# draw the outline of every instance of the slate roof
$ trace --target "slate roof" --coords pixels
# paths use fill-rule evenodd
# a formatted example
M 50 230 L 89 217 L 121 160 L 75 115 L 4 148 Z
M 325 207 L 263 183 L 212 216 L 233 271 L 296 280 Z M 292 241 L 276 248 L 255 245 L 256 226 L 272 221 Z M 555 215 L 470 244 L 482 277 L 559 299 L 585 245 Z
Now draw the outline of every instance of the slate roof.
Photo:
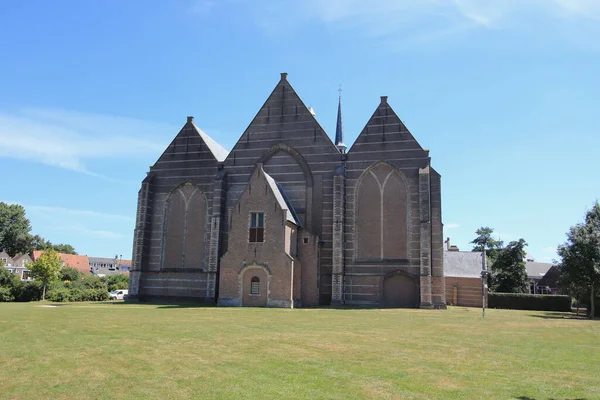
M 444 275 L 448 277 L 473 278 L 481 278 L 482 264 L 482 252 L 452 251 L 444 251 L 443 261 Z
M 543 278 L 553 265 L 554 264 L 548 263 L 526 261 L 526 267 L 527 275 L 529 279 L 539 279 Z
M 13 265 L 16 265 L 23 266 L 27 263 L 29 263 L 33 261 L 27 254 L 18 254 L 20 255 L 16 255 L 13 259 Z
M 62 261 L 64 266 L 74 268 L 78 270 L 83 273 L 90 273 L 90 269 L 89 262 L 87 255 L 75 255 L 59 253 L 58 254 Z M 33 252 L 33 261 L 36 261 L 44 252 L 37 250 Z
M 6 259 L 6 265 L 12 265 L 12 263 L 13 259 L 3 250 L 1 251 L 0 252 L 0 258 L 2 258 Z
M 114 259 L 116 258 L 102 257 L 94 257 L 90 256 L 89 255 L 88 260 L 90 263 L 103 263 L 112 264 L 117 263 L 115 262 L 119 260 Z
M 282 209 L 287 211 L 286 216 L 287 221 L 291 222 L 298 226 L 301 226 L 295 211 L 289 200 L 286 195 L 282 187 L 269 175 L 263 170 L 264 175 L 279 205 Z
M 192 124 L 202 139 L 213 155 L 219 162 L 223 162 L 228 156 L 229 152 L 222 147 L 222 146 L 194 124 Z

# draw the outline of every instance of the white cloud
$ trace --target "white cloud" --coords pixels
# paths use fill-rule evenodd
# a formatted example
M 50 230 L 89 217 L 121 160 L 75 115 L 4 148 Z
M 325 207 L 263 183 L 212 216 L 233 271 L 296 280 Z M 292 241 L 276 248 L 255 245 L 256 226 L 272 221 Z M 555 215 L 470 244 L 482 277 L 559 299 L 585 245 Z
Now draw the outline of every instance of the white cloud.
M 523 32 L 527 30 L 535 32 L 539 28 L 546 32 L 550 30 L 557 31 L 556 22 L 570 22 L 575 30 L 579 29 L 578 22 L 588 20 L 592 21 L 600 19 L 600 0 L 379 0 L 375 2 L 360 0 L 278 0 L 223 0 L 217 3 L 209 0 L 197 0 L 193 7 L 199 15 L 206 15 L 220 7 L 224 10 L 229 9 L 232 3 L 247 18 L 269 33 L 278 34 L 313 23 L 321 24 L 334 31 L 355 31 L 366 37 L 386 37 L 393 40 L 394 44 L 420 44 L 426 42 L 439 40 L 479 29 L 514 29 Z M 585 36 L 587 32 L 579 31 L 579 37 Z M 600 31 L 594 30 L 596 36 Z
M 50 109 L 26 109 L 12 114 L 0 112 L 0 157 L 11 158 L 35 162 L 67 169 L 111 180 L 117 179 L 105 177 L 90 169 L 91 161 L 113 159 L 124 157 L 132 158 L 152 154 L 160 154 L 166 146 L 165 133 L 171 137 L 177 132 L 177 128 L 166 124 L 152 123 L 137 119 Z
M 63 219 L 64 218 L 70 218 L 74 219 L 79 218 L 96 218 L 105 220 L 129 222 L 134 221 L 134 217 L 123 215 L 106 213 L 88 210 L 70 209 L 61 207 L 57 207 L 37 205 L 23 205 L 27 212 L 34 212 L 42 214 L 51 215 L 55 218 Z
M 460 225 L 455 223 L 447 223 L 449 224 L 444 224 L 444 229 L 455 229 L 460 227 Z
M 134 216 L 108 213 L 90 210 L 72 209 L 61 207 L 41 205 L 24 204 L 20 202 L 8 201 L 3 201 L 10 204 L 21 204 L 25 209 L 27 218 L 31 220 L 34 232 L 38 232 L 40 227 L 47 231 L 55 232 L 55 234 L 46 238 L 52 241 L 55 241 L 54 237 L 67 235 L 103 239 L 118 239 L 125 238 L 124 234 L 115 231 L 114 229 L 130 229 L 132 233 L 135 220 Z

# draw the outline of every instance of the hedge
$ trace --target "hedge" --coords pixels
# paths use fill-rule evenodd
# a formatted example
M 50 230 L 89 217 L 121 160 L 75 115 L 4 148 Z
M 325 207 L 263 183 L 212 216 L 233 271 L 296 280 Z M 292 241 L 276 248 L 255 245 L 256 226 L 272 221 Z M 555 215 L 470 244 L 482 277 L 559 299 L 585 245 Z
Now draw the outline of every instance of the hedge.
M 504 293 L 488 293 L 488 308 L 527 310 L 550 311 L 554 311 L 571 312 L 571 297 L 564 295 L 550 295 L 528 294 Z
M 66 302 L 70 301 L 74 302 L 81 301 L 105 301 L 109 300 L 109 293 L 103 289 L 85 289 L 75 288 L 71 289 L 63 288 L 55 288 L 47 292 L 46 296 L 46 300 L 57 302 Z

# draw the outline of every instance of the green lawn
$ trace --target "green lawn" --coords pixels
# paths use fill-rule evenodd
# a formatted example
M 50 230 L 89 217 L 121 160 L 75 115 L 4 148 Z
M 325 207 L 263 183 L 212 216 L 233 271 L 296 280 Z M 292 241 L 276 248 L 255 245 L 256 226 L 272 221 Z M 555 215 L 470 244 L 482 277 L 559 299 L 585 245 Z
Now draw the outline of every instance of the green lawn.
M 343 399 L 381 398 L 411 399 L 514 398 L 541 399 L 600 399 L 600 321 L 576 320 L 569 314 L 522 311 L 489 310 L 484 321 L 478 309 L 452 308 L 446 311 L 412 310 L 254 309 L 146 305 L 117 303 L 72 303 L 53 308 L 41 307 L 45 303 L 0 303 L 0 399 L 96 398 L 109 399 L 246 398 L 267 399 L 320 398 Z

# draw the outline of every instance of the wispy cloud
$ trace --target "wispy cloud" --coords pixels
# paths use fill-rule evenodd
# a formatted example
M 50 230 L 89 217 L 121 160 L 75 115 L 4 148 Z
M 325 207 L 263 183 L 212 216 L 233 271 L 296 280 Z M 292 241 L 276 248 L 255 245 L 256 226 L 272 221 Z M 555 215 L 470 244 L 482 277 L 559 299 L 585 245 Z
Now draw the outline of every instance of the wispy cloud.
M 23 205 L 28 212 L 34 212 L 42 214 L 51 215 L 55 218 L 63 219 L 65 217 L 74 219 L 77 218 L 95 218 L 105 220 L 130 222 L 134 221 L 134 217 L 130 216 L 100 212 L 88 210 L 71 209 L 60 207 L 37 205 Z
M 107 177 L 89 167 L 92 161 L 115 159 L 125 157 L 132 158 L 152 154 L 160 154 L 166 145 L 165 134 L 174 135 L 178 128 L 165 124 L 155 123 L 129 118 L 52 109 L 28 109 L 13 113 L 0 112 L 0 157 L 4 157 L 41 163 L 111 180 L 116 178 Z
M 529 29 L 531 21 L 537 22 L 540 28 L 549 29 L 552 23 L 563 22 L 577 25 L 581 21 L 594 21 L 600 19 L 600 1 L 596 0 L 393 0 L 379 0 L 375 3 L 362 0 L 306 0 L 302 1 L 284 0 L 277 1 L 267 0 L 223 0 L 217 3 L 211 0 L 196 0 L 192 9 L 200 15 L 206 15 L 221 8 L 225 11 L 232 3 L 251 21 L 266 31 L 277 34 L 312 23 L 321 24 L 332 30 L 355 31 L 367 37 L 385 37 L 400 42 L 420 43 L 439 40 L 475 30 L 508 29 Z
M 20 202 L 10 201 L 3 201 L 10 204 L 20 204 L 25 208 L 27 217 L 31 220 L 35 234 L 40 230 L 55 233 L 51 236 L 46 237 L 52 241 L 56 241 L 55 237 L 67 236 L 71 236 L 102 239 L 119 239 L 126 238 L 126 234 L 120 233 L 125 229 L 131 232 L 135 220 L 134 216 L 108 213 L 90 210 L 74 209 L 53 206 L 30 204 L 24 204 Z
M 444 229 L 455 229 L 460 227 L 460 225 L 456 223 L 447 223 L 449 224 L 444 224 Z

